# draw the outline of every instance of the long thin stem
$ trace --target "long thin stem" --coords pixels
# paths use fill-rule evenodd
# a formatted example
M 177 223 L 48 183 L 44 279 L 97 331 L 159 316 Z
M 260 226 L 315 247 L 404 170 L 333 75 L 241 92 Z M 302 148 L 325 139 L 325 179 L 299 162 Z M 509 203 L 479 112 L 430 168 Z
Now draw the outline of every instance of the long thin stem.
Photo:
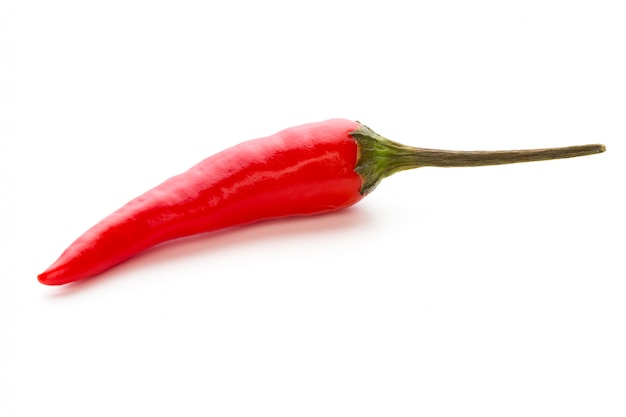
M 364 125 L 360 125 L 358 129 L 350 134 L 358 143 L 359 155 L 355 170 L 363 180 L 361 191 L 363 195 L 370 193 L 382 179 L 400 171 L 428 166 L 439 167 L 470 167 L 507 164 L 577 157 L 602 153 L 607 149 L 601 144 L 595 144 L 554 148 L 501 151 L 454 151 L 413 147 L 394 142 L 379 135 Z
M 601 144 L 590 144 L 586 145 L 554 148 L 520 150 L 500 151 L 458 151 L 442 150 L 422 148 L 409 148 L 412 152 L 408 155 L 403 155 L 401 159 L 409 159 L 404 162 L 409 162 L 411 167 L 424 166 L 447 167 L 466 167 L 507 164 L 569 158 L 595 154 L 603 152 L 607 149 Z

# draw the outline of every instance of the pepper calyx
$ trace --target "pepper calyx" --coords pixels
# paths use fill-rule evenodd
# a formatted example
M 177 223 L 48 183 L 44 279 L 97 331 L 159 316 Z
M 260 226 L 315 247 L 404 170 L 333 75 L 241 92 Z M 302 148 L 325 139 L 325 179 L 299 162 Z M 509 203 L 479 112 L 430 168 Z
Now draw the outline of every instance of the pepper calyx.
M 354 171 L 362 178 L 362 185 L 360 191 L 361 195 L 366 195 L 372 192 L 383 179 L 399 171 L 407 169 L 418 168 L 414 160 L 415 148 L 392 141 L 378 134 L 365 125 L 359 123 L 359 127 L 354 131 L 349 134 L 357 143 L 358 152 L 356 165 Z

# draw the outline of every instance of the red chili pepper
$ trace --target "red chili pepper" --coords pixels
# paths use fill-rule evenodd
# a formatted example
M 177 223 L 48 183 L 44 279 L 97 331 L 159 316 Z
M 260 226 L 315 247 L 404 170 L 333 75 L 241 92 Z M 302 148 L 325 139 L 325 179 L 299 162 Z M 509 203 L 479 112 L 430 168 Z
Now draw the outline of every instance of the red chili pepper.
M 245 142 L 207 158 L 187 171 L 168 180 L 128 203 L 101 221 L 71 244 L 54 264 L 38 276 L 39 282 L 49 285 L 60 285 L 97 275 L 139 252 L 165 241 L 266 219 L 298 215 L 310 215 L 344 208 L 356 203 L 373 190 L 382 179 L 398 171 L 425 166 L 480 166 L 573 157 L 604 152 L 603 144 L 521 151 L 447 151 L 410 147 L 385 139 L 358 122 L 335 119 L 290 128 L 268 137 Z

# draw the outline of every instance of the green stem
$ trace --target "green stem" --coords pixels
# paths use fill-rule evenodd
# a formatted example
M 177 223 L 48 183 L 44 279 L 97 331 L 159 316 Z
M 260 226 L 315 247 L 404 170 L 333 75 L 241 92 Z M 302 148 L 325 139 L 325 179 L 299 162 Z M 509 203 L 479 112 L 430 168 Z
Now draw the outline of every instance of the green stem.
M 428 166 L 439 167 L 469 167 L 508 164 L 568 158 L 603 153 L 606 149 L 604 145 L 598 144 L 554 148 L 502 151 L 456 151 L 432 149 L 413 147 L 394 142 L 379 135 L 364 125 L 360 125 L 358 129 L 350 134 L 357 141 L 359 149 L 359 156 L 355 170 L 363 179 L 361 194 L 369 194 L 378 184 L 382 179 L 400 171 Z

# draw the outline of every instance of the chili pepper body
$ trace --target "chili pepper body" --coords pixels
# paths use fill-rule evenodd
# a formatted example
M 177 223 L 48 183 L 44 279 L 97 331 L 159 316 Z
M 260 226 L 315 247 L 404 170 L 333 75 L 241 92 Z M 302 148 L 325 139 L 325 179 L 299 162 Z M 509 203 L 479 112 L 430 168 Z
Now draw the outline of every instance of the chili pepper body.
M 71 244 L 55 263 L 38 276 L 39 282 L 50 285 L 59 285 L 83 279 L 100 273 L 141 251 L 166 241 L 266 219 L 289 216 L 316 214 L 351 206 L 364 196 L 359 192 L 363 182 L 354 170 L 357 158 L 357 144 L 349 134 L 357 129 L 358 122 L 338 119 L 328 121 L 289 128 L 269 137 L 247 141 L 209 157 L 185 172 L 168 180 L 128 203 L 101 221 Z

